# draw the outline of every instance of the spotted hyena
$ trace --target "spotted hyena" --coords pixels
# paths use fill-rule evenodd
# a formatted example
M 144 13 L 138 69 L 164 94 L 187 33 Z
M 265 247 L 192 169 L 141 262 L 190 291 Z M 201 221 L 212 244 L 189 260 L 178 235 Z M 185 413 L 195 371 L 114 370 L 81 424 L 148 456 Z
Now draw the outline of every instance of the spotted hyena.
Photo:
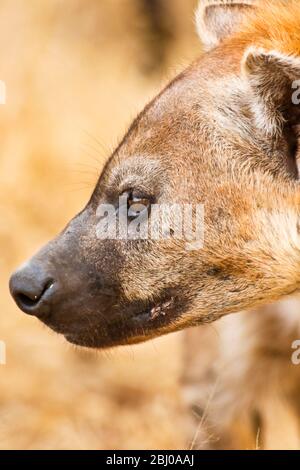
M 210 323 L 230 313 L 257 309 L 244 323 L 242 313 L 236 321 L 253 327 L 257 344 L 248 350 L 247 357 L 251 357 L 254 349 L 263 352 L 262 330 L 267 327 L 285 343 L 290 337 L 284 327 L 297 331 L 298 321 L 283 315 L 284 307 L 262 312 L 262 307 L 298 292 L 300 283 L 300 192 L 297 163 L 299 110 L 300 46 L 299 1 L 271 1 L 201 0 L 196 16 L 198 33 L 207 51 L 179 75 L 149 103 L 134 121 L 120 144 L 109 158 L 87 205 L 56 238 L 43 248 L 14 274 L 10 281 L 11 294 L 24 312 L 33 315 L 77 345 L 99 348 L 135 343 L 188 327 Z M 228 346 L 232 345 L 225 333 L 226 328 L 220 325 L 229 362 L 235 366 L 224 382 L 223 395 L 215 405 L 215 410 L 229 410 L 219 433 L 223 447 L 237 446 L 227 429 L 241 429 L 232 409 L 239 399 L 249 428 L 256 430 L 262 426 L 259 410 L 253 406 L 253 397 L 258 398 L 265 377 L 256 377 L 248 363 L 247 368 L 237 352 L 230 357 Z M 169 230 L 166 237 L 157 209 L 170 207 L 189 208 L 193 226 L 197 207 L 204 207 L 203 238 L 200 245 L 177 233 L 179 218 L 169 211 L 167 215 Z M 213 342 L 204 342 L 209 363 L 216 364 L 218 352 L 208 353 Z M 219 423 L 213 414 L 209 417 L 212 433 L 218 430 Z M 189 356 L 190 365 L 196 360 L 196 347 Z M 260 371 L 269 372 L 269 362 L 265 361 Z M 104 236 L 99 227 L 105 228 L 111 236 Z M 125 231 L 120 229 L 121 221 L 127 223 Z M 202 371 L 201 380 L 209 375 L 207 371 Z M 149 230 L 156 226 L 155 237 Z

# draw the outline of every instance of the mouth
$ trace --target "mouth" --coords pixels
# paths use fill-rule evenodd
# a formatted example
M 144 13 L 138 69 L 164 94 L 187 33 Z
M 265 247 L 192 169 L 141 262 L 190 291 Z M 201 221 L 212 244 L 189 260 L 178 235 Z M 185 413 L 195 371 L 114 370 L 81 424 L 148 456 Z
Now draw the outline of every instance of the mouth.
M 176 295 L 172 295 L 167 297 L 165 296 L 159 301 L 144 303 L 139 302 L 121 310 L 116 314 L 110 316 L 110 321 L 104 320 L 102 316 L 97 322 L 97 315 L 94 316 L 94 325 L 89 324 L 84 326 L 74 325 L 74 329 L 67 331 L 63 333 L 67 341 L 78 346 L 82 346 L 90 348 L 108 348 L 121 345 L 138 343 L 157 336 L 176 330 L 175 326 L 185 309 L 186 302 L 181 300 Z
M 141 320 L 143 319 L 152 322 L 157 319 L 166 317 L 174 311 L 176 304 L 176 299 L 174 296 L 162 301 L 150 304 L 151 305 L 145 308 L 145 309 L 133 314 L 133 318 L 134 317 Z

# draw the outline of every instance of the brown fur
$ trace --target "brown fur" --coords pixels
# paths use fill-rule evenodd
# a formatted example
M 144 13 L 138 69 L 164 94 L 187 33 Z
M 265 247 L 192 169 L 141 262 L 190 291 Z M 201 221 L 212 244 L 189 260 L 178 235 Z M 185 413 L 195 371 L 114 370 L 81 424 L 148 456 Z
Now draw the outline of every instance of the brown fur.
M 255 11 L 248 13 L 246 20 L 236 35 L 228 40 L 227 47 L 237 50 L 235 48 L 245 48 L 253 44 L 258 47 L 261 47 L 267 50 L 275 50 L 282 53 L 291 54 L 298 56 L 300 55 L 300 32 L 299 25 L 300 5 L 298 0 L 264 0 L 257 3 Z
M 238 316 L 230 316 L 216 323 L 214 328 L 208 327 L 186 332 L 186 365 L 183 378 L 185 400 L 189 406 L 193 425 L 191 429 L 190 440 L 192 447 L 210 449 L 300 449 L 299 382 L 299 367 L 293 365 L 291 359 L 292 352 L 291 345 L 300 335 L 300 303 L 296 298 L 254 311 L 244 312 Z M 235 36 L 225 40 L 221 49 L 228 51 L 232 55 L 244 54 L 247 49 L 253 45 L 261 47 L 265 50 L 273 50 L 298 56 L 300 40 L 298 36 L 300 6 L 299 2 L 260 2 L 254 13 L 247 13 L 248 17 L 240 31 Z M 273 90 L 275 86 L 273 74 Z

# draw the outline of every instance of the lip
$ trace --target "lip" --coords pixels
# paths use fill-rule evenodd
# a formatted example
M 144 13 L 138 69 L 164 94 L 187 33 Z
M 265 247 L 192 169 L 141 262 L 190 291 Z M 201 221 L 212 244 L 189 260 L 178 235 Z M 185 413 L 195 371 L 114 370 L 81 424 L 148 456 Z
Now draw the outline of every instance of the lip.
M 173 295 L 171 297 L 166 300 L 165 300 L 158 302 L 152 303 L 149 307 L 138 312 L 133 315 L 133 317 L 143 319 L 141 318 L 147 319 L 151 321 L 153 321 L 158 318 L 163 317 L 165 317 L 172 312 L 173 309 L 173 312 L 176 306 L 176 299 Z
M 78 316 L 76 321 L 70 321 L 66 324 L 62 323 L 50 322 L 49 319 L 45 321 L 46 325 L 59 334 L 63 335 L 67 341 L 77 346 L 103 349 L 122 345 L 138 343 L 154 337 L 157 331 L 167 331 L 168 327 L 174 331 L 174 326 L 176 322 L 182 315 L 186 309 L 188 299 L 179 298 L 173 289 L 166 292 L 154 301 L 137 301 L 133 303 L 121 306 L 115 311 L 111 311 L 104 317 L 96 312 L 90 315 L 88 323 L 85 316 Z

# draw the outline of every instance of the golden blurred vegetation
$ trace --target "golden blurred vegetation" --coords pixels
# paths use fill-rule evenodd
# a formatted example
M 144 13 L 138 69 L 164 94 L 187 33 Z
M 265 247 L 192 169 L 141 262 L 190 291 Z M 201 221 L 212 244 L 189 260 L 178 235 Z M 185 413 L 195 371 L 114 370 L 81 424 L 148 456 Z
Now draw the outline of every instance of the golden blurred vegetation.
M 0 339 L 7 343 L 7 364 L 0 366 L 0 449 L 79 449 L 178 448 L 185 445 L 178 383 L 181 367 L 180 335 L 173 335 L 137 347 L 123 348 L 107 353 L 93 353 L 73 348 L 34 319 L 19 312 L 8 294 L 8 278 L 13 269 L 57 233 L 86 202 L 105 160 L 124 132 L 133 117 L 167 80 L 198 54 L 199 48 L 193 23 L 194 0 L 2 0 L 0 6 L 0 79 L 6 82 L 8 103 L 0 107 L 1 140 L 0 231 L 1 294 Z

